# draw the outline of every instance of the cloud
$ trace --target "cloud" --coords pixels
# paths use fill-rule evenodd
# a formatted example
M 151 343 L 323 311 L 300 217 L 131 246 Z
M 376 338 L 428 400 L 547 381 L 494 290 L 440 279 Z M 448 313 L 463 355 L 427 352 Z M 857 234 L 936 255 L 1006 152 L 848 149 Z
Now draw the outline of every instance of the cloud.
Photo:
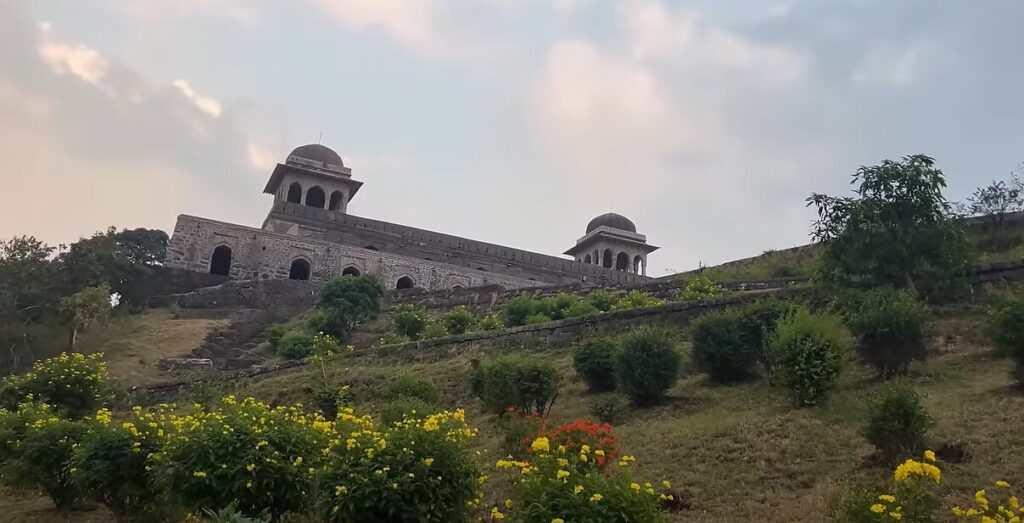
M 196 93 L 187 80 L 178 78 L 171 83 L 175 87 L 200 110 L 215 118 L 219 117 L 223 110 L 222 103 L 214 98 Z
M 53 26 L 47 22 L 40 25 L 46 39 L 41 44 L 38 49 L 40 57 L 58 73 L 63 74 L 69 73 L 90 84 L 97 85 L 110 70 L 110 62 L 97 51 L 82 44 L 70 45 L 53 42 L 48 39 Z

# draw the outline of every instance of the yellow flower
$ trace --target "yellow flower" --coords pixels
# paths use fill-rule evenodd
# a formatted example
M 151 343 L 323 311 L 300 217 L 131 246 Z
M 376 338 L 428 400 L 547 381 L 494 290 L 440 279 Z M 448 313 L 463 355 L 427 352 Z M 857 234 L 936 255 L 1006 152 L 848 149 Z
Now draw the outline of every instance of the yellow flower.
M 588 460 L 588 458 L 586 454 L 580 454 L 579 456 L 579 460 L 582 462 L 587 462 Z
M 663 479 L 662 484 L 665 488 L 671 488 L 671 485 L 669 481 L 668 480 L 664 480 Z
M 1011 486 L 1009 483 L 1003 480 L 998 480 L 1000 481 L 996 481 L 995 485 L 998 487 L 1003 488 L 1010 488 Z
M 596 456 L 605 456 L 605 452 L 603 450 L 599 449 L 594 452 Z
M 570 474 L 569 472 L 565 470 L 559 469 L 556 473 L 556 479 L 561 479 L 569 476 Z
M 894 496 L 890 495 L 881 495 L 877 497 L 879 498 L 877 499 L 890 503 L 894 502 L 896 498 Z
M 561 518 L 553 518 L 551 521 L 551 523 L 565 523 L 565 521 Z
M 251 463 L 246 466 L 246 470 L 249 472 L 252 472 L 255 468 L 255 464 L 254 464 Z
M 638 483 L 633 482 L 633 483 L 629 484 L 631 489 L 639 491 L 641 487 Z
M 936 456 L 933 450 L 926 450 L 924 453 L 924 458 L 929 461 L 931 462 L 935 462 L 936 460 Z
M 207 473 L 202 471 L 195 471 L 193 474 L 194 477 L 199 478 L 205 478 L 207 475 Z
M 513 503 L 511 499 L 506 499 L 504 503 L 506 507 L 507 508 L 511 509 L 513 505 Z
M 576 485 L 574 488 L 574 494 L 578 494 L 584 490 L 584 487 L 580 485 Z
M 602 501 L 603 497 L 600 493 L 595 493 L 590 497 L 590 501 L 593 502 L 597 502 Z
M 432 458 L 426 458 L 422 461 L 428 466 L 431 466 L 434 461 L 434 459 Z
M 540 437 L 535 439 L 531 445 L 532 451 L 537 452 L 548 452 L 550 449 L 549 440 L 545 437 Z
M 879 514 L 883 513 L 885 511 L 885 507 L 883 505 L 875 503 L 869 509 L 873 512 Z

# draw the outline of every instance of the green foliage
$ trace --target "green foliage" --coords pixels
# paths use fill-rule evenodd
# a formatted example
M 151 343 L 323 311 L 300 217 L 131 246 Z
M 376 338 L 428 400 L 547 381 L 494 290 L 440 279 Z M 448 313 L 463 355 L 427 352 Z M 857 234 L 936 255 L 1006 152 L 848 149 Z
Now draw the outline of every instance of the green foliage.
M 907 291 L 900 289 L 880 288 L 868 291 L 848 307 L 847 322 L 851 332 L 858 338 L 857 349 L 862 358 L 876 369 L 881 377 L 887 379 L 897 375 L 905 375 L 912 360 L 924 359 L 927 354 L 925 343 L 925 333 L 929 318 L 929 311 Z
M 61 313 L 70 329 L 69 350 L 74 350 L 79 333 L 95 325 L 102 324 L 109 320 L 112 311 L 111 296 L 111 288 L 105 284 L 94 287 L 86 287 L 72 295 L 61 299 Z
M 381 424 L 389 425 L 407 418 L 421 418 L 439 410 L 435 403 L 429 402 L 418 397 L 399 395 L 382 403 L 379 410 Z
M 758 358 L 757 347 L 745 328 L 744 318 L 738 310 L 722 310 L 706 314 L 693 321 L 690 330 L 690 336 L 692 341 L 694 362 L 698 369 L 708 374 L 712 380 L 721 383 L 742 381 L 752 377 L 757 373 L 755 368 Z
M 207 508 L 203 510 L 204 517 L 203 521 L 206 523 L 265 523 L 265 519 L 258 517 L 253 518 L 247 517 L 238 511 L 236 504 L 233 503 L 219 510 L 215 510 Z M 192 523 L 190 519 L 185 521 Z
M 779 321 L 800 310 L 806 310 L 805 305 L 789 300 L 771 297 L 752 302 L 744 305 L 738 309 L 738 314 L 750 348 L 754 351 L 766 371 L 770 374 L 772 371 L 771 362 L 767 355 L 767 345 Z
M 509 409 L 500 415 L 497 424 L 502 437 L 502 451 L 504 456 L 512 456 L 517 459 L 526 459 L 529 441 L 544 429 L 546 422 L 545 418 L 537 414 L 524 414 L 513 409 Z
M 712 279 L 703 275 L 698 276 L 688 281 L 684 287 L 680 288 L 677 294 L 677 300 L 682 301 L 689 301 L 700 300 L 722 296 L 724 292 L 718 284 Z
M 19 367 L 21 362 L 35 352 L 32 347 L 42 338 L 41 332 L 33 327 L 52 324 L 56 315 L 56 306 L 63 291 L 59 284 L 56 266 L 49 259 L 54 249 L 32 237 L 22 237 L 0 240 L 0 344 L 5 350 L 0 352 L 0 360 L 6 369 Z
M 17 446 L 15 455 L 6 463 L 4 481 L 16 486 L 40 489 L 47 494 L 58 509 L 69 509 L 81 498 L 81 493 L 72 480 L 69 464 L 75 446 L 82 438 L 87 430 L 83 422 L 68 420 L 50 416 L 37 421 L 25 432 Z
M 337 277 L 328 281 L 321 292 L 319 308 L 324 311 L 324 322 L 314 330 L 320 331 L 344 341 L 350 340 L 351 334 L 357 325 L 373 318 L 379 313 L 385 288 L 379 279 L 371 275 Z
M 303 331 L 290 331 L 281 338 L 277 346 L 277 354 L 287 359 L 301 359 L 310 356 L 313 350 L 313 335 Z
M 485 406 L 496 414 L 504 412 L 508 407 L 512 407 L 524 413 L 546 414 L 557 396 L 562 378 L 552 362 L 546 359 L 518 354 L 507 354 L 482 361 L 476 371 L 473 380 L 479 395 Z
M 379 345 L 395 345 L 408 343 L 414 340 L 406 336 L 391 332 L 390 332 L 383 335 L 380 339 Z
M 590 405 L 590 412 L 595 418 L 604 423 L 608 423 L 613 424 L 619 422 L 622 412 L 622 403 L 618 395 L 608 395 L 607 396 L 599 397 L 593 400 Z
M 597 289 L 588 296 L 588 302 L 601 312 L 606 312 L 611 310 L 614 305 L 618 302 L 618 296 L 605 289 Z
M 663 397 L 666 391 L 674 385 L 677 379 L 681 363 L 681 357 L 670 334 L 663 330 L 648 326 L 644 326 L 627 333 L 621 339 L 621 347 L 617 356 L 616 368 L 619 383 L 623 391 L 637 404 L 646 405 L 658 403 Z
M 443 322 L 433 318 L 428 318 L 426 325 L 420 334 L 420 339 L 433 339 L 448 336 L 449 334 Z
M 867 288 L 885 286 L 905 287 L 913 293 L 923 292 L 933 299 L 952 295 L 966 288 L 970 257 L 970 245 L 961 224 L 953 218 L 950 205 L 942 194 L 946 184 L 943 173 L 935 167 L 933 159 L 923 155 L 912 155 L 895 162 L 886 159 L 881 165 L 860 168 L 854 175 L 855 197 L 835 197 L 812 193 L 807 202 L 817 207 L 818 217 L 812 232 L 813 239 L 822 242 L 821 265 L 818 278 L 825 283 L 839 287 Z
M 573 308 L 575 313 L 585 309 L 582 309 L 585 300 L 576 295 L 565 292 L 559 292 L 556 295 L 542 299 L 537 307 L 538 314 L 545 314 L 552 320 L 559 320 L 567 317 L 566 312 Z
M 444 522 L 461 523 L 469 520 L 469 504 L 477 495 L 479 471 L 474 464 L 467 447 L 469 429 L 465 427 L 461 413 L 442 413 L 422 419 L 412 419 L 387 427 L 381 434 L 366 429 L 347 441 L 343 437 L 328 449 L 326 462 L 313 491 L 316 501 L 316 520 L 326 522 Z M 386 442 L 382 448 L 374 440 Z
M 444 316 L 442 322 L 447 332 L 452 335 L 460 335 L 471 331 L 475 321 L 473 314 L 465 305 L 458 306 L 448 311 Z
M 934 423 L 922 404 L 918 395 L 913 389 L 902 385 L 892 385 L 872 400 L 869 411 L 869 420 L 864 432 L 865 437 L 879 452 L 883 458 L 890 461 L 911 456 L 918 456 L 925 448 L 925 433 Z
M 53 408 L 48 404 L 35 402 L 26 402 L 12 409 L 0 408 L 0 467 L 6 466 L 9 461 L 17 457 L 19 452 L 18 448 L 25 435 L 38 421 L 56 418 Z
M 290 330 L 287 326 L 280 324 L 271 324 L 266 327 L 264 331 L 264 336 L 272 348 L 276 350 L 281 340 Z
M 1024 210 L 1024 184 L 1015 174 L 1008 185 L 1005 181 L 993 181 L 989 185 L 977 188 L 966 201 L 966 213 L 971 216 L 980 216 L 984 218 L 986 227 L 990 232 L 999 231 L 1003 228 L 1006 214 Z
M 10 409 L 27 400 L 44 402 L 50 404 L 61 414 L 73 418 L 77 418 L 95 411 L 108 392 L 108 375 L 102 352 L 87 355 L 65 352 L 54 357 L 36 362 L 31 370 L 23 374 L 10 376 L 4 379 L 0 391 L 3 406 Z
M 246 515 L 256 515 L 265 511 L 275 516 L 305 510 L 312 485 L 311 468 L 314 472 L 324 457 L 322 451 L 328 444 L 328 425 L 322 418 L 307 414 L 295 407 L 269 407 L 248 397 L 240 403 L 230 396 L 225 398 L 222 405 L 207 410 L 197 406 L 186 423 L 180 423 L 177 430 L 168 434 L 163 449 L 152 458 L 157 485 L 166 490 L 174 501 L 191 510 L 213 507 L 224 507 L 234 502 Z
M 989 309 L 989 314 L 986 327 L 986 333 L 991 342 L 1000 353 L 1012 357 L 1020 365 L 1024 365 L 1024 297 L 1016 294 L 995 297 Z
M 393 329 L 396 334 L 407 337 L 413 340 L 419 339 L 423 331 L 428 325 L 430 318 L 422 307 L 407 304 L 398 306 L 392 314 Z
M 403 396 L 417 398 L 429 403 L 436 404 L 440 401 L 440 395 L 437 388 L 432 382 L 407 374 L 400 374 L 392 379 L 388 384 L 385 391 L 385 396 L 390 399 L 394 399 Z
M 516 326 L 525 325 L 527 318 L 537 314 L 539 301 L 525 293 L 504 302 L 502 308 L 505 326 Z
M 621 310 L 625 310 L 644 307 L 650 307 L 663 305 L 667 302 L 662 299 L 655 297 L 648 293 L 633 289 L 628 292 L 617 301 L 610 309 L 614 311 Z
M 532 325 L 546 323 L 552 321 L 548 315 L 542 313 L 538 313 L 526 317 L 524 321 L 524 325 Z
M 827 393 L 837 382 L 846 341 L 842 323 L 834 316 L 811 313 L 805 310 L 798 310 L 793 314 L 779 321 L 769 343 L 769 355 L 778 382 L 789 390 L 798 406 L 815 406 L 823 401 Z
M 506 327 L 500 316 L 492 313 L 483 316 L 477 323 L 476 328 L 480 331 L 487 331 L 500 330 Z
M 600 312 L 591 302 L 580 300 L 562 311 L 562 318 L 571 318 L 595 314 Z
M 605 391 L 614 390 L 616 385 L 616 357 L 618 349 L 617 343 L 614 339 L 604 336 L 596 336 L 585 339 L 582 343 L 575 346 L 573 353 L 573 365 L 575 370 L 584 380 L 591 391 Z
M 65 290 L 64 294 L 71 294 L 85 287 L 94 287 L 106 284 L 113 291 L 122 295 L 122 303 L 131 303 L 142 298 L 132 295 L 132 284 L 151 274 L 151 268 L 161 264 L 165 257 L 168 235 L 160 230 L 139 229 L 118 231 L 113 226 L 102 232 L 98 232 L 89 238 L 84 238 L 72 244 L 57 256 L 54 262 L 60 275 L 61 283 Z

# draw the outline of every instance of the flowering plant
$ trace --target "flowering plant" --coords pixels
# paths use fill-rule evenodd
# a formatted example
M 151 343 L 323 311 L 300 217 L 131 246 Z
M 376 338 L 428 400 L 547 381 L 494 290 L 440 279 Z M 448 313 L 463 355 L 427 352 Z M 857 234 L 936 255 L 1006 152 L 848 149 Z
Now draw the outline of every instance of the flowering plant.
M 543 428 L 532 438 L 526 441 L 527 446 L 526 453 L 532 452 L 530 445 L 538 439 L 544 438 L 557 446 L 564 446 L 568 452 L 573 453 L 586 449 L 584 455 L 588 455 L 592 458 L 592 462 L 600 468 L 604 467 L 606 463 L 615 461 L 618 455 L 618 438 L 612 434 L 612 427 L 609 423 L 598 424 L 586 420 L 578 419 L 551 429 Z
M 37 361 L 29 372 L 4 378 L 1 387 L 4 406 L 11 408 L 24 401 L 38 401 L 50 404 L 59 412 L 74 419 L 95 411 L 104 397 L 109 379 L 106 365 L 100 352 L 87 355 L 65 352 L 51 358 Z

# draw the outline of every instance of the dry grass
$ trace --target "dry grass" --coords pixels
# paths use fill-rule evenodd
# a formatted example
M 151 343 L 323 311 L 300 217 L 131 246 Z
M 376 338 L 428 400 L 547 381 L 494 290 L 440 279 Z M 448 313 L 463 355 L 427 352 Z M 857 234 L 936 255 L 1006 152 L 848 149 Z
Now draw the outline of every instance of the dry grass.
M 62 512 L 55 509 L 51 500 L 45 496 L 34 492 L 4 490 L 0 492 L 0 520 L 10 523 L 60 523 L 65 522 L 88 523 L 97 523 L 113 521 L 113 516 L 107 510 L 97 507 L 87 510 L 79 510 Z
M 86 333 L 80 340 L 79 351 L 86 353 L 101 351 L 105 353 L 111 375 L 125 386 L 139 386 L 159 381 L 162 372 L 155 366 L 161 358 L 185 355 L 198 346 L 209 332 L 216 328 L 227 325 L 228 320 L 184 319 L 175 319 L 170 311 L 161 309 L 151 310 L 135 315 L 118 316 L 110 325 Z

